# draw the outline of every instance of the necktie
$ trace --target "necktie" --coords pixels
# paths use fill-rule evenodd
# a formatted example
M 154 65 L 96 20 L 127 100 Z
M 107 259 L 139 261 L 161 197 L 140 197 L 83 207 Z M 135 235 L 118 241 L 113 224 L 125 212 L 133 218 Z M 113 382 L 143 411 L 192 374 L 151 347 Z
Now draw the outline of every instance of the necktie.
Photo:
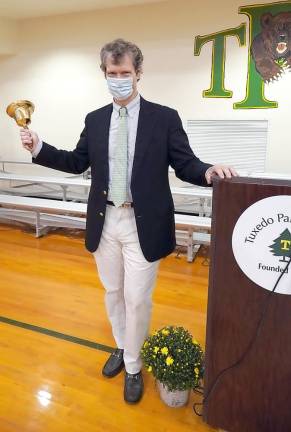
M 111 198 L 115 206 L 118 207 L 122 205 L 126 201 L 127 195 L 127 181 L 128 159 L 128 145 L 127 116 L 127 111 L 126 107 L 121 107 L 119 111 L 119 120 L 116 143 L 114 158 L 114 166 L 112 179 L 111 192 Z

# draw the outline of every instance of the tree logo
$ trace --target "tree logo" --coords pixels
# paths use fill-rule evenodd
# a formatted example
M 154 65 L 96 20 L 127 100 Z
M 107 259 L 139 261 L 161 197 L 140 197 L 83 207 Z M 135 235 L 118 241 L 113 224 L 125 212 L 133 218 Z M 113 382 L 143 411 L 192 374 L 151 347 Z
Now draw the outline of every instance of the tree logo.
M 274 256 L 282 257 L 283 259 L 278 260 L 281 262 L 286 262 L 286 264 L 289 260 L 285 258 L 290 258 L 291 256 L 291 234 L 289 230 L 285 229 L 280 235 L 279 237 L 275 239 L 273 244 L 269 246 Z

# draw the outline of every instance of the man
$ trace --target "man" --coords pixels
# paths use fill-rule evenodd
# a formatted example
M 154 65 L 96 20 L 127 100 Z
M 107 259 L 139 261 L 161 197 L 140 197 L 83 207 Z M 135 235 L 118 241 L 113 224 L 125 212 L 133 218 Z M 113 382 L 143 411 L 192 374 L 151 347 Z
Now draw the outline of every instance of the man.
M 142 398 L 143 382 L 141 371 L 140 349 L 148 334 L 152 302 L 151 298 L 160 259 L 171 253 L 175 246 L 174 207 L 169 185 L 168 174 L 169 164 L 173 167 L 177 176 L 184 181 L 200 185 L 210 184 L 212 175 L 216 174 L 222 177 L 230 177 L 237 174 L 232 168 L 217 165 L 213 166 L 202 162 L 193 154 L 176 110 L 146 101 L 139 95 L 137 87 L 142 71 L 143 55 L 135 44 L 119 39 L 105 45 L 101 51 L 101 68 L 105 75 L 110 93 L 114 97 L 112 103 L 88 114 L 85 120 L 85 125 L 76 148 L 72 151 L 59 150 L 40 140 L 35 132 L 21 129 L 22 145 L 32 153 L 34 163 L 78 175 L 91 167 L 92 183 L 88 202 L 86 236 L 86 248 L 94 254 L 100 278 L 106 290 L 105 303 L 117 347 L 104 366 L 102 373 L 107 377 L 115 377 L 125 366 L 124 400 L 129 403 L 136 403 Z

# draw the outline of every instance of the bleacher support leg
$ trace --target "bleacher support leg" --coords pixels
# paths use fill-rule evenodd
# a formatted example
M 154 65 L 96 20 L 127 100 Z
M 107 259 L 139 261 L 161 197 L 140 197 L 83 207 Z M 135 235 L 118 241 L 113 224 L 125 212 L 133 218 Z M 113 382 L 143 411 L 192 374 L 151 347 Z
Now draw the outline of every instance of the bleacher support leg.
M 187 250 L 187 262 L 193 262 L 194 257 L 193 256 L 193 231 L 192 229 L 188 229 L 188 233 Z
M 35 217 L 36 225 L 36 237 L 38 238 L 48 233 L 49 229 L 49 227 L 41 226 L 40 213 L 41 212 L 37 211 L 35 213 L 36 219 Z

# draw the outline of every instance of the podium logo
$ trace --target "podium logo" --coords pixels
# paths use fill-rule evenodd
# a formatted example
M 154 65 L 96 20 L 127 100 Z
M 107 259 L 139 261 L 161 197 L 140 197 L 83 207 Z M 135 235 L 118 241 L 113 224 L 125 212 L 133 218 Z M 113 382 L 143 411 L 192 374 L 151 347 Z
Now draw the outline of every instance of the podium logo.
M 238 265 L 244 274 L 255 283 L 265 289 L 272 290 L 281 274 L 284 273 L 276 289 L 276 293 L 291 295 L 291 263 L 287 269 L 287 266 L 291 258 L 291 196 L 284 195 L 266 198 L 255 203 L 246 209 L 241 215 L 236 223 L 233 231 L 232 242 L 233 254 Z
M 275 239 L 273 245 L 269 246 L 271 248 L 273 255 L 283 258 L 279 260 L 282 262 L 287 263 L 288 263 L 291 253 L 291 234 L 289 230 L 285 229 L 278 238 Z

